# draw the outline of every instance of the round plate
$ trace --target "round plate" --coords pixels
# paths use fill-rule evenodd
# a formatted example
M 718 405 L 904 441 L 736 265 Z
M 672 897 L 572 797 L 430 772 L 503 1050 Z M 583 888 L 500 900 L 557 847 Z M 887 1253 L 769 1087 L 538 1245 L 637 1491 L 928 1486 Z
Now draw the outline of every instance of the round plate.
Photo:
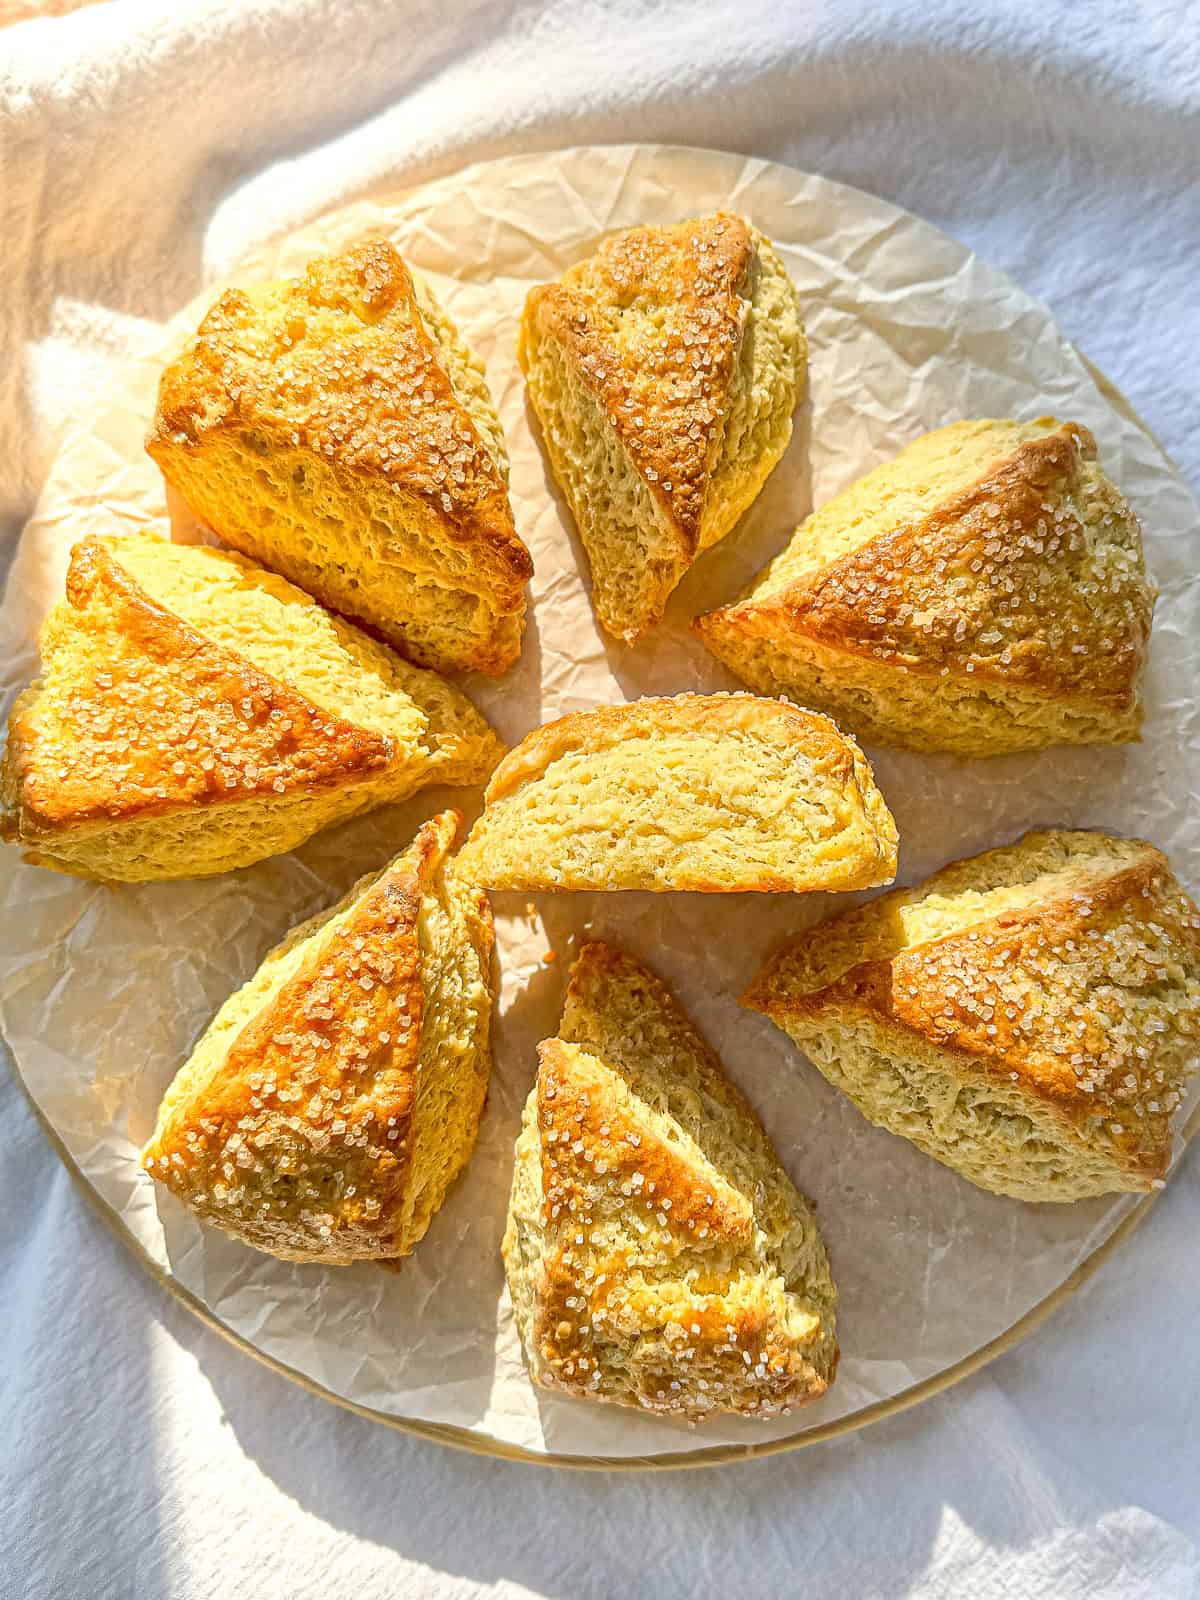
M 284 931 L 406 843 L 418 821 L 450 801 L 472 814 L 479 796 L 442 790 L 322 835 L 296 853 L 217 880 L 104 889 L 0 859 L 0 1015 L 25 1087 L 58 1152 L 146 1267 L 214 1327 L 296 1382 L 388 1424 L 489 1453 L 569 1466 L 685 1466 L 789 1449 L 874 1421 L 958 1380 L 1028 1333 L 1143 1218 L 1154 1198 L 1126 1196 L 1068 1206 L 1029 1206 L 984 1194 L 860 1118 L 765 1019 L 740 1012 L 735 998 L 775 942 L 832 908 L 833 896 L 495 896 L 502 977 L 492 1094 L 475 1156 L 418 1250 L 398 1275 L 367 1266 L 333 1270 L 276 1262 L 202 1227 L 140 1172 L 136 1159 L 165 1086 L 214 1010 Z M 1144 518 L 1149 564 L 1162 586 L 1148 685 L 1148 734 L 1140 747 L 1055 751 L 976 763 L 869 750 L 901 832 L 903 881 L 1037 825 L 1101 826 L 1154 838 L 1192 885 L 1200 874 L 1200 830 L 1189 815 L 1195 715 L 1174 686 L 1194 683 L 1200 607 L 1192 577 L 1196 507 L 1168 461 L 1123 401 L 1060 335 L 1047 311 L 946 236 L 875 198 L 790 169 L 707 151 L 623 146 L 491 162 L 417 191 L 362 201 L 260 251 L 236 279 L 296 271 L 314 253 L 382 229 L 431 280 L 486 365 L 511 450 L 513 511 L 534 556 L 533 608 L 523 660 L 504 681 L 464 685 L 509 742 L 561 711 L 654 693 L 736 687 L 687 631 L 691 616 L 735 595 L 809 509 L 928 429 L 965 416 L 1069 416 L 1096 432 L 1103 461 Z M 554 1031 L 572 945 L 583 936 L 610 937 L 664 974 L 757 1107 L 793 1178 L 815 1198 L 841 1292 L 839 1383 L 814 1407 L 769 1423 L 714 1418 L 701 1430 L 532 1391 L 514 1337 L 498 1254 L 519 1110 L 532 1080 L 535 1043 Z M 739 529 L 695 566 L 675 595 L 662 628 L 633 650 L 602 638 L 591 615 L 583 555 L 543 465 L 512 351 L 525 291 L 587 254 L 605 231 L 719 208 L 741 210 L 778 244 L 801 293 L 811 346 L 810 383 L 791 448 Z M 60 591 L 69 545 L 88 531 L 166 524 L 162 483 L 140 449 L 164 355 L 194 324 L 215 287 L 138 352 L 106 415 L 69 431 L 17 557 L 0 629 L 6 687 L 33 673 L 35 620 Z

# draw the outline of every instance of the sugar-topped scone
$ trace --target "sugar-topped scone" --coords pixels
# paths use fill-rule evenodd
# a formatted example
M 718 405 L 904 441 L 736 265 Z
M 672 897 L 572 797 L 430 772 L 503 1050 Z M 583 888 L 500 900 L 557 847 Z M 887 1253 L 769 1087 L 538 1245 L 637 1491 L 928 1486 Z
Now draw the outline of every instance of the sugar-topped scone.
M 1085 427 L 1043 418 L 1031 423 L 992 420 L 959 422 L 920 438 L 897 458 L 878 467 L 807 518 L 788 546 L 736 603 L 697 619 L 694 626 L 712 653 L 752 687 L 822 708 L 865 740 L 978 757 L 1059 744 L 1117 743 L 1138 738 L 1142 716 L 1141 682 L 1155 594 L 1146 576 L 1138 520 L 1099 464 L 1095 441 Z
M 778 254 L 766 238 L 739 216 L 718 213 L 671 226 L 636 228 L 608 239 L 593 256 L 569 269 L 558 282 L 537 287 L 527 297 L 518 351 L 551 466 L 573 514 L 590 561 L 595 612 L 606 631 L 629 642 L 659 620 L 671 591 L 699 554 L 727 534 L 757 495 L 786 447 L 806 370 L 806 341 L 795 289 Z
M 647 1412 L 694 1422 L 722 1412 L 768 1417 L 819 1398 L 834 1380 L 838 1357 L 835 1324 L 836 1291 L 814 1215 L 787 1176 L 754 1113 L 666 987 L 641 964 L 604 943 L 585 945 L 571 975 L 558 1037 L 539 1046 L 540 1065 L 518 1139 L 504 1255 L 514 1314 L 534 1382 L 557 1393 L 639 1407 Z
M 149 533 L 88 538 L 72 551 L 64 599 L 50 612 L 40 636 L 41 675 L 13 705 L 0 775 L 0 836 L 25 846 L 29 861 L 88 878 L 132 881 L 212 875 L 290 850 L 330 823 L 402 799 L 431 783 L 480 784 L 504 748 L 464 695 L 431 672 L 421 670 L 328 612 L 285 580 L 229 552 L 170 543 Z
M 529 734 L 500 764 L 488 785 L 484 809 L 461 855 L 462 870 L 495 889 L 762 891 L 854 890 L 892 881 L 898 841 L 894 822 L 859 747 L 824 716 L 748 695 L 686 695 L 642 700 L 568 715 Z
M 383 870 L 363 878 L 339 904 L 296 927 L 265 959 L 255 976 L 224 1004 L 169 1087 L 142 1159 L 146 1169 L 202 1218 L 254 1247 L 284 1258 L 333 1265 L 408 1255 L 422 1237 L 473 1149 L 490 1073 L 492 921 L 485 897 L 446 869 L 460 818 L 450 811 L 425 823 L 408 849 Z
M 337 255 L 312 260 L 303 277 L 224 293 L 203 320 L 194 343 L 164 372 L 148 450 L 190 507 L 222 540 L 289 578 L 331 608 L 367 624 L 412 661 L 442 671 L 468 669 L 503 674 L 519 656 L 531 560 L 515 529 L 507 494 L 508 457 L 481 366 L 433 295 L 385 239 L 369 239 Z
M 896 891 L 811 928 L 774 957 L 742 1001 L 772 1018 L 871 1121 L 900 1135 L 982 1188 L 1030 1201 L 1070 1201 L 1113 1191 L 1149 1189 L 1165 1175 L 1171 1151 L 1171 1119 L 1200 1052 L 1200 916 L 1159 851 L 1146 843 L 1087 832 L 1044 832 L 946 867 L 915 889 Z

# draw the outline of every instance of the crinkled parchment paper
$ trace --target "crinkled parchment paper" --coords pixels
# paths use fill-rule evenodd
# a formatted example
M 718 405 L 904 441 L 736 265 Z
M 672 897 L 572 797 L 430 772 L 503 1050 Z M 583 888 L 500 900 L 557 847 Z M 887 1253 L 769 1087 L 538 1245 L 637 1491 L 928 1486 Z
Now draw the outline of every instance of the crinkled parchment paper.
M 333 830 L 294 854 L 212 881 L 104 889 L 20 864 L 16 850 L 0 851 L 0 999 L 4 1031 L 28 1088 L 94 1189 L 147 1254 L 250 1343 L 344 1397 L 393 1415 L 447 1422 L 539 1452 L 650 1454 L 779 1437 L 845 1416 L 942 1372 L 1009 1328 L 1101 1244 L 1134 1201 L 1034 1207 L 984 1194 L 861 1118 L 765 1019 L 741 1012 L 734 998 L 778 939 L 830 909 L 832 897 L 597 894 L 495 897 L 501 982 L 494 1080 L 477 1153 L 416 1254 L 396 1276 L 368 1266 L 337 1270 L 279 1263 L 204 1229 L 139 1171 L 136 1158 L 161 1094 L 211 1014 L 291 924 L 335 899 L 356 876 L 406 843 L 417 823 L 449 800 L 475 813 L 477 794 L 431 790 L 402 807 Z M 468 680 L 465 687 L 510 743 L 555 714 L 648 694 L 736 686 L 686 632 L 691 616 L 733 596 L 811 508 L 927 430 L 963 417 L 1054 414 L 1086 423 L 1144 523 L 1149 561 L 1161 588 L 1152 653 L 1146 740 L 1138 747 L 1068 750 L 975 762 L 869 751 L 900 828 L 902 882 L 1037 825 L 1103 826 L 1156 840 L 1194 891 L 1200 886 L 1200 823 L 1191 804 L 1200 732 L 1195 695 L 1200 639 L 1196 504 L 1152 440 L 1099 386 L 1045 310 L 950 239 L 882 202 L 815 177 L 731 155 L 643 147 L 575 150 L 484 165 L 413 193 L 357 204 L 264 251 L 238 277 L 287 271 L 366 230 L 386 231 L 434 283 L 486 366 L 510 444 L 515 519 L 534 556 L 533 606 L 521 664 L 503 681 Z M 499 1253 L 514 1138 L 540 1040 L 553 1032 L 572 946 L 586 934 L 616 939 L 664 973 L 755 1104 L 796 1182 L 815 1199 L 841 1290 L 839 1382 L 820 1404 L 771 1424 L 712 1422 L 699 1430 L 533 1393 L 514 1338 Z M 657 633 L 632 650 L 601 637 L 590 608 L 584 558 L 536 444 L 513 351 L 524 293 L 590 251 L 606 230 L 677 219 L 719 206 L 741 210 L 778 243 L 800 292 L 811 345 L 810 386 L 791 448 L 743 525 L 688 574 Z M 0 626 L 4 690 L 33 675 L 36 624 L 60 589 L 70 544 L 86 533 L 163 522 L 162 482 L 141 448 L 163 352 L 196 319 L 193 307 L 135 359 L 106 416 L 83 420 L 66 441 L 18 554 Z

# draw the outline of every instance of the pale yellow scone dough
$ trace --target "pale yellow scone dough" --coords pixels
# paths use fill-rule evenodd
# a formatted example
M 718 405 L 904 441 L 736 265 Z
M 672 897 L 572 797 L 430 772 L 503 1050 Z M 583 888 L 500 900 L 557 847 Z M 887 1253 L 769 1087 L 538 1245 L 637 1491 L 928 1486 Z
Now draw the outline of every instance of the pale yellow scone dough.
M 537 286 L 527 297 L 518 352 L 550 464 L 575 520 L 590 562 L 593 603 L 600 624 L 616 637 L 631 642 L 660 620 L 668 597 L 697 556 L 727 534 L 756 497 L 786 447 L 806 374 L 807 348 L 796 292 L 777 252 L 766 238 L 740 217 L 723 212 L 666 227 L 636 228 L 612 237 L 555 283 Z
M 290 850 L 330 823 L 400 800 L 433 783 L 481 783 L 503 753 L 499 739 L 460 691 L 332 615 L 288 582 L 228 551 L 174 544 L 148 533 L 122 537 L 90 536 L 72 551 L 64 599 L 49 613 L 40 637 L 41 675 L 14 703 L 0 773 L 0 835 L 25 847 L 29 861 L 107 882 L 212 876 Z
M 487 898 L 455 876 L 449 858 L 460 818 L 448 811 L 425 823 L 408 849 L 381 872 L 367 875 L 335 907 L 299 925 L 267 956 L 255 976 L 223 1005 L 163 1098 L 155 1131 L 143 1154 L 144 1167 L 203 1219 L 248 1244 L 286 1259 L 334 1265 L 407 1256 L 419 1242 L 472 1151 L 489 1081 L 493 931 Z
M 531 559 L 515 529 L 507 492 L 508 463 L 501 430 L 481 366 L 429 289 L 416 279 L 389 241 L 371 238 L 343 252 L 311 261 L 302 278 L 225 292 L 203 319 L 193 344 L 163 374 L 148 450 L 195 514 L 225 542 L 287 577 L 331 608 L 368 625 L 410 660 L 442 672 L 472 669 L 495 675 L 511 668 L 520 651 Z
M 898 841 L 894 822 L 861 750 L 826 718 L 781 702 L 742 694 L 653 698 L 571 714 L 530 733 L 500 764 L 487 787 L 485 809 L 462 852 L 462 870 L 489 888 L 746 892 L 864 888 L 892 881 Z
M 1079 425 L 1044 418 L 1032 423 L 991 420 L 960 422 L 921 437 L 897 458 L 874 469 L 806 519 L 786 549 L 736 603 L 696 619 L 695 628 L 716 657 L 753 688 L 819 707 L 866 741 L 979 756 L 1065 744 L 1116 743 L 1138 738 L 1142 717 L 1141 683 L 1156 591 L 1146 578 L 1138 519 L 1100 466 L 1093 436 Z
M 545 1041 L 520 1133 L 503 1251 L 514 1315 L 534 1383 L 553 1391 L 693 1422 L 724 1411 L 767 1418 L 821 1397 L 835 1377 L 838 1357 L 835 1324 L 836 1290 L 813 1212 L 785 1174 L 757 1118 L 664 985 L 642 965 L 609 945 L 586 944 L 573 969 L 557 1038 Z
M 1200 915 L 1159 851 L 1149 844 L 1086 832 L 1043 832 L 947 867 L 914 889 L 896 891 L 811 928 L 777 954 L 751 986 L 742 1003 L 771 1017 L 870 1120 L 903 1137 L 984 1189 L 1030 1201 L 1071 1201 L 1114 1191 L 1147 1191 L 1164 1177 L 1171 1154 L 1171 1122 L 1200 1051 Z

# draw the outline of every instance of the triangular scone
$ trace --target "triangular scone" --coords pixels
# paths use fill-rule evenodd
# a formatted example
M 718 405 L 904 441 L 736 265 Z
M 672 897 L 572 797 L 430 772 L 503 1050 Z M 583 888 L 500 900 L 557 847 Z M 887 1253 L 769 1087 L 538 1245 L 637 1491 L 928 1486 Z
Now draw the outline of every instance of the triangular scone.
M 462 869 L 490 888 L 736 892 L 858 889 L 892 881 L 896 869 L 897 836 L 894 822 L 860 749 L 827 719 L 778 701 L 740 694 L 654 698 L 568 715 L 529 734 L 496 769 L 486 792 L 486 806 L 462 853 Z
M 424 824 L 407 850 L 382 871 L 363 878 L 340 903 L 295 928 L 217 1014 L 163 1098 L 155 1131 L 143 1154 L 143 1166 L 202 1217 L 250 1245 L 286 1259 L 334 1264 L 407 1255 L 419 1241 L 473 1148 L 490 1074 L 492 921 L 485 896 L 445 869 L 460 818 L 451 810 Z
M 951 865 L 914 889 L 894 892 L 807 931 L 771 961 L 742 1001 L 771 1017 L 870 1120 L 906 1138 L 980 1187 L 1029 1201 L 1069 1201 L 1113 1191 L 1150 1189 L 1165 1173 L 1171 1151 L 1170 1119 L 1200 1050 L 1200 917 L 1159 851 L 1142 842 L 1083 832 L 1047 832 Z
M 515 1318 L 534 1382 L 553 1390 L 692 1420 L 723 1411 L 768 1416 L 815 1399 L 825 1392 L 836 1372 L 835 1286 L 813 1214 L 786 1174 L 754 1113 L 663 984 L 640 964 L 607 945 L 585 945 L 573 969 L 558 1037 L 541 1044 L 537 1083 L 527 1103 L 516 1158 L 504 1254 Z
M 202 321 L 194 344 L 164 373 L 148 450 L 193 511 L 227 543 L 288 577 L 331 608 L 366 623 L 411 660 L 438 670 L 474 669 L 496 675 L 512 666 L 520 649 L 531 560 L 512 523 L 503 438 L 480 365 L 425 285 L 415 281 L 392 244 L 378 238 L 310 263 L 303 278 L 224 293 Z
M 462 693 L 341 621 L 286 581 L 226 551 L 173 544 L 152 535 L 87 538 L 72 551 L 64 600 L 49 613 L 40 638 L 42 674 L 14 704 L 0 776 L 0 835 L 27 847 L 30 861 L 86 877 L 131 881 L 212 875 L 291 849 L 333 821 L 402 799 L 431 783 L 482 783 L 504 748 Z
M 711 652 L 754 688 L 826 709 L 862 738 L 917 749 L 984 755 L 1055 745 L 1122 742 L 1138 738 L 1142 714 L 1140 684 L 1155 594 L 1145 575 L 1139 522 L 1097 462 L 1095 441 L 1084 427 L 1045 418 L 1027 425 L 1006 421 L 964 421 L 922 437 L 896 459 L 874 470 L 805 520 L 786 549 L 737 603 L 697 619 L 694 625 Z
M 724 536 L 751 504 L 786 447 L 806 368 L 806 341 L 794 286 L 770 242 L 738 216 L 721 213 L 671 226 L 634 229 L 611 238 L 591 257 L 527 296 L 518 352 L 555 476 L 571 509 L 590 560 L 595 614 L 608 632 L 629 642 L 660 619 L 669 595 L 698 554 Z

